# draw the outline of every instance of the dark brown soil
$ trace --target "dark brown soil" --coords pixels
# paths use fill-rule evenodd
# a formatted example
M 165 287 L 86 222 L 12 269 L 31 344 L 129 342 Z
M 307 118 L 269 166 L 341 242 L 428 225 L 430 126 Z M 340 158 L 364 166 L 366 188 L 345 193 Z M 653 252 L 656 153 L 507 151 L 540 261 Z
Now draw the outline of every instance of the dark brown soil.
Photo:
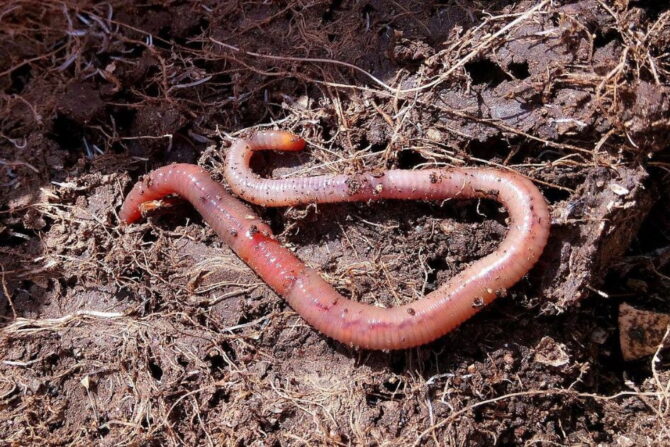
M 654 312 L 670 313 L 670 18 L 665 2 L 624 0 L 426 1 L 348 0 L 252 2 L 11 1 L 0 4 L 0 341 L 0 437 L 5 445 L 668 445 L 670 441 L 670 364 L 659 347 L 658 356 L 624 363 L 619 345 L 616 311 L 622 302 Z M 508 294 L 450 335 L 422 348 L 390 353 L 355 350 L 326 338 L 311 328 L 234 256 L 185 202 L 172 203 L 135 226 L 120 227 L 116 211 L 133 182 L 148 170 L 174 161 L 199 163 L 221 179 L 221 164 L 232 137 L 259 127 L 290 129 L 309 140 L 309 152 L 288 157 L 270 153 L 255 160 L 260 172 L 275 176 L 439 166 L 504 166 L 533 178 L 551 203 L 553 222 L 550 242 L 538 266 Z M 258 210 L 289 247 L 347 296 L 380 306 L 414 301 L 496 246 L 505 234 L 505 214 L 493 203 L 448 203 L 388 202 Z

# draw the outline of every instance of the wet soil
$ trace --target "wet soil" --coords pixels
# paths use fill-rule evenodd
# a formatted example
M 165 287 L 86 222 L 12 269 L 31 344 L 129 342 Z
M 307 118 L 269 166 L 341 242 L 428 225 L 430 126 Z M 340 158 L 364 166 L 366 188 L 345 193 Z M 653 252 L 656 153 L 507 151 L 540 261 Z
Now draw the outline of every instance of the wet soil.
M 661 445 L 670 443 L 670 372 L 667 353 L 624 362 L 619 345 L 617 312 L 621 303 L 670 314 L 670 57 L 670 10 L 660 2 L 634 0 L 421 2 L 327 0 L 260 2 L 44 2 L 11 0 L 0 7 L 0 437 L 5 445 Z M 398 352 L 371 352 L 349 348 L 314 331 L 232 253 L 185 201 L 174 200 L 137 225 L 120 226 L 117 211 L 125 195 L 143 172 L 173 162 L 199 163 L 219 179 L 230 139 L 260 128 L 290 129 L 309 141 L 305 154 L 264 154 L 253 161 L 259 173 L 275 177 L 437 166 L 498 166 L 531 177 L 549 201 L 552 214 L 551 239 L 539 263 L 518 285 L 459 329 L 424 347 Z M 430 203 L 390 201 L 257 210 L 284 242 L 348 298 L 389 307 L 420 298 L 496 247 L 506 233 L 506 213 L 488 201 Z

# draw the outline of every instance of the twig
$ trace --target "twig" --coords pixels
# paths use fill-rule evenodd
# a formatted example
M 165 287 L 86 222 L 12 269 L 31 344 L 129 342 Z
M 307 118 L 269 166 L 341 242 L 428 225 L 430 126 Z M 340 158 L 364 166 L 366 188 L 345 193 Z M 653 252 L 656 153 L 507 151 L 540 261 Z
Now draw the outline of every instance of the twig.
M 38 332 L 42 330 L 46 330 L 66 324 L 74 320 L 87 318 L 100 319 L 114 319 L 124 317 L 125 314 L 118 312 L 110 312 L 96 311 L 80 310 L 73 313 L 57 318 L 40 319 L 18 318 L 11 324 L 2 329 L 2 332 L 14 332 L 31 333 Z

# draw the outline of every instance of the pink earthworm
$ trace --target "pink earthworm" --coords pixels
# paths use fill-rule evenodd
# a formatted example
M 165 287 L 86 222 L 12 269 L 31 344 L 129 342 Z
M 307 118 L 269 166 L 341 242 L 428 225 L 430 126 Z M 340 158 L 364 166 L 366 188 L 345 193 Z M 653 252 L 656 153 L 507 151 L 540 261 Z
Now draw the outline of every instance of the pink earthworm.
M 175 193 L 186 198 L 233 250 L 242 259 L 306 321 L 321 332 L 343 343 L 361 348 L 386 350 L 403 349 L 428 343 L 449 332 L 471 317 L 523 277 L 537 261 L 543 250 L 549 234 L 550 218 L 546 201 L 531 181 L 514 172 L 485 168 L 463 168 L 412 170 L 388 170 L 381 173 L 364 173 L 353 175 L 329 175 L 278 180 L 260 178 L 249 169 L 249 161 L 255 150 L 303 150 L 305 142 L 287 131 L 258 132 L 250 138 L 236 140 L 228 152 L 224 174 L 232 190 L 246 200 L 266 206 L 286 206 L 313 203 L 391 199 L 435 200 L 484 198 L 498 201 L 507 208 L 510 222 L 507 235 L 496 251 L 480 259 L 446 283 L 416 302 L 390 308 L 372 306 L 347 299 L 275 239 L 269 227 L 245 205 L 230 195 L 201 168 L 193 165 L 177 164 L 163 167 L 149 174 L 132 189 L 121 208 L 120 217 L 127 224 L 140 218 L 139 204 Z

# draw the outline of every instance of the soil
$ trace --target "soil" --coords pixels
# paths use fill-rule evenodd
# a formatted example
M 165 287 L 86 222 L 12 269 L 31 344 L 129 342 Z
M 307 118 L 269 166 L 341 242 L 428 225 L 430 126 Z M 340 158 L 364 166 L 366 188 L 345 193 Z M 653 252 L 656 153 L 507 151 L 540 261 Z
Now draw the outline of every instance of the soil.
M 624 362 L 619 345 L 617 311 L 622 303 L 658 313 L 670 313 L 670 57 L 670 9 L 661 2 L 625 0 L 446 1 L 338 0 L 112 2 L 11 0 L 0 5 L 0 357 L 0 437 L 5 445 L 668 445 L 670 441 L 670 363 L 659 345 L 655 356 Z M 308 140 L 309 150 L 293 156 L 266 154 L 254 160 L 259 172 L 272 177 L 437 166 L 495 166 L 518 171 L 535 181 L 550 202 L 553 222 L 550 242 L 537 266 L 509 293 L 452 333 L 427 346 L 399 352 L 370 352 L 347 347 L 314 331 L 238 259 L 184 201 L 171 201 L 137 225 L 121 226 L 116 213 L 126 193 L 142 173 L 174 161 L 199 163 L 221 180 L 221 165 L 232 138 L 267 126 L 292 130 Z M 282 241 L 349 298 L 388 307 L 415 300 L 496 247 L 506 232 L 505 213 L 494 203 L 445 203 L 384 202 L 256 210 L 269 222 Z

